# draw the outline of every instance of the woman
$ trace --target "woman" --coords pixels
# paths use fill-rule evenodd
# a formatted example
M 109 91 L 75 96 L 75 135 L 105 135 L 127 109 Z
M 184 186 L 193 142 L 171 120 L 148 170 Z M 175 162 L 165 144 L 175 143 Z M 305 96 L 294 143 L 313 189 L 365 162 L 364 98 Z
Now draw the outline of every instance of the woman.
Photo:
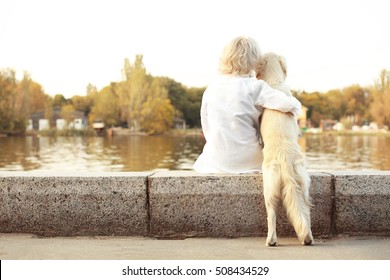
M 201 110 L 201 123 L 206 142 L 202 153 L 194 164 L 194 170 L 201 173 L 253 173 L 261 171 L 261 146 L 259 138 L 259 118 L 264 108 L 272 109 L 297 115 L 301 114 L 301 104 L 296 98 L 287 96 L 282 92 L 273 89 L 263 81 L 255 79 L 255 70 L 261 55 L 260 47 L 255 40 L 249 37 L 238 37 L 231 41 L 225 48 L 220 59 L 219 71 L 221 75 L 218 79 L 208 86 L 203 96 Z

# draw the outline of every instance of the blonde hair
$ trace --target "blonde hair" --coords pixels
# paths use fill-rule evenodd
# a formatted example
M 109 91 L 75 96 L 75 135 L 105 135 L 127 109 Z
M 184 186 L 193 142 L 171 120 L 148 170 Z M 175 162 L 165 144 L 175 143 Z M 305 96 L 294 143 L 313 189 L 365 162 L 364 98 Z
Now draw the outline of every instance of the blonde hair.
M 225 47 L 221 57 L 220 56 L 219 72 L 222 74 L 229 74 L 242 76 L 247 75 L 253 76 L 255 71 L 256 66 L 261 57 L 261 53 L 260 48 L 258 44 L 254 39 L 250 37 L 241 36 L 234 39 Z

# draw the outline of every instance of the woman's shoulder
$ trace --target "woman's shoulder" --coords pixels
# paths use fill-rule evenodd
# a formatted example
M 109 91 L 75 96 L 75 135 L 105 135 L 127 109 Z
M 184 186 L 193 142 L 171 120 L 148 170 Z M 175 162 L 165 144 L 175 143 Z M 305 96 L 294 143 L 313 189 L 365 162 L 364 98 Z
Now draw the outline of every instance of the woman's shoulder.
M 263 89 L 265 85 L 267 85 L 265 81 L 256 79 L 256 77 L 252 77 L 244 80 L 244 83 L 247 84 L 248 87 L 250 92 L 255 93 L 259 93 Z
M 206 93 L 223 91 L 225 95 L 228 92 L 246 92 L 249 94 L 253 94 L 260 93 L 266 84 L 263 80 L 259 80 L 254 77 L 248 77 L 229 75 L 220 75 L 219 77 L 209 84 L 205 92 Z

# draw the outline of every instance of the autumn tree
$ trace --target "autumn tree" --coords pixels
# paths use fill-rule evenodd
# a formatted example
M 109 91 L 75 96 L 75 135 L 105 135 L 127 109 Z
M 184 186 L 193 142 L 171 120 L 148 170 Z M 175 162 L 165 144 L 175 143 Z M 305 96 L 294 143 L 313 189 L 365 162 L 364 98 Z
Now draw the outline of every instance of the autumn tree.
M 340 121 L 347 118 L 352 120 L 353 124 L 361 125 L 365 122 L 371 120 L 371 115 L 368 109 L 372 101 L 372 95 L 370 91 L 357 85 L 353 85 L 338 91 L 338 89 L 328 91 L 325 93 L 315 92 L 311 93 L 303 92 L 298 94 L 297 98 L 301 101 L 302 105 L 306 106 L 308 109 L 307 117 L 313 126 L 316 127 L 320 126 L 321 120 L 327 119 Z
M 67 104 L 63 106 L 62 105 L 61 110 L 60 117 L 65 120 L 67 125 L 71 124 L 72 121 L 74 121 L 74 113 L 75 109 L 74 109 L 73 105 L 69 104 Z
M 71 103 L 73 106 L 75 110 L 81 111 L 87 116 L 91 111 L 93 104 L 93 99 L 90 95 L 84 96 L 83 96 L 76 95 L 71 98 Z
M 306 106 L 308 108 L 307 117 L 310 121 L 311 125 L 315 127 L 319 127 L 321 122 L 321 120 L 329 118 L 329 117 L 326 112 L 326 107 L 327 109 L 328 103 L 326 97 L 326 96 L 318 92 L 309 93 L 307 92 L 303 92 L 298 95 L 298 99 L 301 101 L 302 105 Z
M 382 92 L 386 90 L 390 89 L 390 70 L 383 69 L 380 73 L 379 77 L 375 82 L 375 89 Z
M 326 103 L 324 110 L 326 114 L 327 118 L 340 121 L 342 118 L 346 116 L 347 102 L 346 98 L 342 91 L 338 89 L 333 89 L 335 90 L 331 90 L 324 94 Z
M 122 120 L 127 121 L 129 127 L 133 128 L 135 132 L 136 131 L 140 131 L 141 116 L 143 108 L 143 104 L 147 99 L 152 77 L 146 73 L 146 69 L 142 62 L 143 56 L 141 55 L 137 55 L 134 64 L 131 64 L 128 59 L 125 59 L 124 67 L 123 71 L 124 81 L 120 84 L 119 95 L 119 101 L 121 113 Z
M 86 88 L 86 90 L 87 96 L 93 99 L 96 95 L 98 92 L 97 87 L 93 85 L 90 83 L 89 83 Z
M 116 84 L 111 82 L 111 85 L 105 87 L 100 91 L 96 94 L 91 112 L 90 120 L 93 122 L 95 120 L 103 121 L 107 127 L 111 127 L 119 124 L 120 121 L 119 100 L 118 96 L 116 92 Z
M 372 101 L 372 97 L 370 91 L 361 87 L 358 85 L 353 85 L 342 90 L 345 97 L 346 103 L 346 108 L 345 115 L 353 117 L 354 123 L 358 125 L 362 125 L 366 121 L 370 119 L 370 114 L 368 109 L 370 106 Z
M 373 90 L 372 88 L 373 101 L 370 108 L 370 112 L 377 123 L 381 126 L 385 125 L 390 126 L 390 109 L 389 111 L 390 105 L 390 70 L 382 70 L 379 77 L 375 83 Z
M 13 133 L 23 133 L 26 127 L 27 121 L 30 117 L 30 114 L 39 111 L 43 111 L 46 103 L 49 97 L 44 92 L 40 84 L 33 81 L 28 73 L 24 71 L 22 80 L 18 81 L 15 75 L 15 71 L 11 69 L 0 70 L 0 132 Z
M 58 106 L 56 107 L 61 107 L 69 103 L 67 99 L 61 94 L 56 94 L 52 99 L 52 106 L 54 107 Z
M 158 78 L 154 78 L 149 89 L 146 100 L 142 105 L 141 116 L 141 126 L 144 131 L 151 134 L 161 133 L 170 129 L 171 127 L 174 115 L 174 109 L 168 96 L 168 92 L 166 87 L 164 87 L 163 82 Z
M 15 71 L 11 69 L 0 70 L 0 133 L 19 133 L 24 131 L 26 123 L 25 122 L 25 118 L 19 116 L 21 106 L 17 104 L 18 102 L 18 88 L 17 81 L 15 75 Z
M 170 128 L 172 124 L 174 109 L 169 99 L 167 89 L 162 79 L 153 77 L 147 73 L 142 61 L 143 55 L 137 55 L 132 65 L 126 58 L 123 71 L 124 81 L 118 85 L 118 94 L 120 107 L 121 117 L 123 121 L 127 121 L 128 126 L 135 131 L 145 131 L 149 133 L 159 133 Z
M 24 71 L 23 79 L 18 83 L 18 87 L 19 95 L 23 98 L 24 102 L 23 106 L 27 117 L 32 113 L 42 111 L 44 111 L 46 102 L 49 97 L 44 91 L 40 84 L 33 81 L 28 73 Z

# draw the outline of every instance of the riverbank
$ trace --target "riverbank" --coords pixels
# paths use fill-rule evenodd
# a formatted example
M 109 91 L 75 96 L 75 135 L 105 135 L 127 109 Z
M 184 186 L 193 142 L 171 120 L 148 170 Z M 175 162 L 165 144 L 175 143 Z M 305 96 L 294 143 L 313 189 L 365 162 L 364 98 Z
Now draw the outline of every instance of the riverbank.
M 390 131 L 384 130 L 362 130 L 358 131 L 348 130 L 343 130 L 339 131 L 333 130 L 327 130 L 323 131 L 318 129 L 319 130 L 313 129 L 315 130 L 308 130 L 301 133 L 309 135 L 317 135 L 315 134 L 323 135 L 340 135 L 345 136 L 343 135 L 350 136 L 383 136 L 390 137 Z
M 111 128 L 106 130 L 98 131 L 90 128 L 86 128 L 81 130 L 73 129 L 65 129 L 61 130 L 57 129 L 53 129 L 38 131 L 28 131 L 24 133 L 12 134 L 8 134 L 4 133 L 0 134 L 0 137 L 12 137 L 19 136 L 17 137 L 30 136 L 57 137 L 85 137 L 106 136 L 110 137 L 117 136 L 158 136 L 162 135 L 173 136 L 203 136 L 202 129 L 200 128 L 178 129 L 172 129 L 163 133 L 157 134 L 150 134 L 143 132 L 134 132 L 129 129 L 116 127 L 118 128 Z M 319 128 L 312 128 L 310 129 L 305 129 L 301 131 L 302 134 L 313 135 L 350 135 L 357 136 L 361 135 L 382 136 L 390 137 L 390 131 L 382 129 L 378 130 L 323 130 Z

